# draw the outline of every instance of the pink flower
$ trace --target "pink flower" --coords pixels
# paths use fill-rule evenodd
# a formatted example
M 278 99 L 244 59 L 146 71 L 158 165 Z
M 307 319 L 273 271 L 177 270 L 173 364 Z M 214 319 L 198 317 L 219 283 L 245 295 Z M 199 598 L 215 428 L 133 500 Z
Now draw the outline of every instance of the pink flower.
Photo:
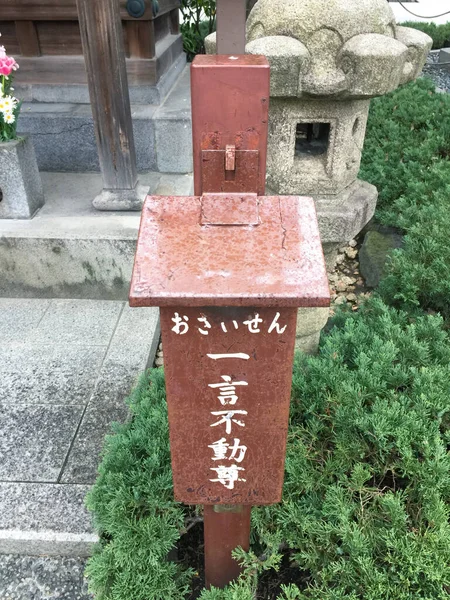
M 19 66 L 16 62 L 14 58 L 6 56 L 7 55 L 3 56 L 2 57 L 0 53 L 0 75 L 9 76 L 13 70 L 17 70 Z

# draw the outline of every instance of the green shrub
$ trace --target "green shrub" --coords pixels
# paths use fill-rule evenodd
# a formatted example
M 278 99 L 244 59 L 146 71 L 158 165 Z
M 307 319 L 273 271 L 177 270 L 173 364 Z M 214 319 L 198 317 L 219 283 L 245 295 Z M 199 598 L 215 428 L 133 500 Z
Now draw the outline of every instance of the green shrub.
M 450 22 L 442 25 L 437 25 L 434 23 L 408 21 L 400 24 L 403 26 L 414 28 L 424 32 L 430 36 L 433 40 L 433 49 L 439 49 L 443 47 L 450 47 Z
M 371 108 L 360 176 L 379 188 L 378 219 L 384 223 L 406 231 L 405 248 L 394 252 L 388 267 L 386 276 L 379 291 L 388 303 L 410 310 L 418 307 L 440 311 L 447 320 L 450 316 L 450 245 L 448 234 L 450 227 L 450 213 L 448 209 L 450 194 L 450 95 L 435 93 L 433 84 L 427 80 L 420 80 L 398 90 L 386 97 L 374 100 Z
M 379 299 L 374 299 L 365 306 L 360 314 L 339 314 L 330 334 L 325 337 L 319 357 L 298 356 L 294 367 L 293 392 L 283 505 L 255 510 L 254 528 L 262 542 L 275 549 L 283 541 L 295 550 L 293 557 L 301 569 L 309 573 L 310 586 L 299 597 L 303 599 L 325 600 L 354 598 L 360 600 L 448 600 L 450 579 L 450 527 L 448 521 L 450 490 L 450 461 L 448 453 L 450 408 L 450 346 L 440 317 L 410 318 L 408 314 L 388 307 Z

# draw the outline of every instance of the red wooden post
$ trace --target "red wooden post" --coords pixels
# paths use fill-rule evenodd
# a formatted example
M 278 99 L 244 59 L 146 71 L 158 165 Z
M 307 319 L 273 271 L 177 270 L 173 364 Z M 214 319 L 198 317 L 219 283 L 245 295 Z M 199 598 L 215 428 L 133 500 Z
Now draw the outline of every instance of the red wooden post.
M 144 204 L 130 296 L 131 306 L 160 306 L 175 497 L 180 503 L 205 505 L 205 566 L 207 586 L 223 587 L 238 576 L 240 569 L 230 554 L 237 547 L 249 548 L 251 505 L 270 505 L 281 501 L 298 306 L 329 306 L 329 289 L 313 199 L 293 197 L 264 197 L 268 122 L 269 66 L 264 56 L 197 56 L 192 66 L 192 101 L 195 178 L 195 197 L 149 197 Z

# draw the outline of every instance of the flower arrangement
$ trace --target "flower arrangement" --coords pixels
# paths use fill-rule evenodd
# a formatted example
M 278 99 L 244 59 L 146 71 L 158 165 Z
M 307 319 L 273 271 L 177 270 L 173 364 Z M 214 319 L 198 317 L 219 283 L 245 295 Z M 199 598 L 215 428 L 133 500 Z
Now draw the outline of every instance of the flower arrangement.
M 20 102 L 10 93 L 13 91 L 12 84 L 13 74 L 19 67 L 14 58 L 7 55 L 4 46 L 0 46 L 0 142 L 10 141 L 16 139 L 17 120 L 20 110 Z

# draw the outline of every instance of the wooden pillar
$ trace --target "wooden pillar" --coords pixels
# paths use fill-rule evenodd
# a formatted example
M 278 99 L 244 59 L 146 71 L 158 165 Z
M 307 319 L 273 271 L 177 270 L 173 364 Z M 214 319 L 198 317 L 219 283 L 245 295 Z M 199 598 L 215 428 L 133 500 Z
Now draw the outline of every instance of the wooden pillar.
M 245 54 L 246 36 L 246 0 L 217 0 L 217 54 Z
M 103 191 L 93 202 L 96 209 L 103 210 L 141 210 L 143 198 L 139 198 L 137 170 L 125 58 L 125 54 L 119 0 L 77 0 L 78 15 L 88 80 L 99 158 L 103 179 Z

